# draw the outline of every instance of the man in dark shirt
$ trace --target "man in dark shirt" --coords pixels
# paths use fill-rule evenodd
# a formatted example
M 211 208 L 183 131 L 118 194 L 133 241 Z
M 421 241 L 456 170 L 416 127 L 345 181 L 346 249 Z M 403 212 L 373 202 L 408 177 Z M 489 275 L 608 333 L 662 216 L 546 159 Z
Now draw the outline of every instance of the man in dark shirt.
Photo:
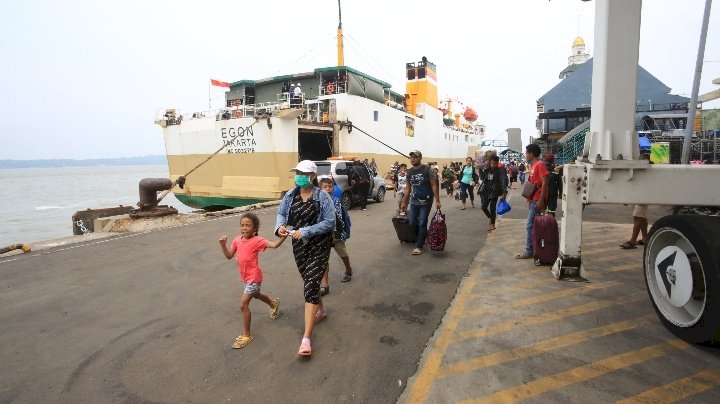
M 438 176 L 435 170 L 426 165 L 422 165 L 422 152 L 415 150 L 409 154 L 412 166 L 407 172 L 407 182 L 402 204 L 401 211 L 408 211 L 408 218 L 410 226 L 415 228 L 417 236 L 416 247 L 411 254 L 416 255 L 422 254 L 428 227 L 428 219 L 432 205 L 433 196 L 436 202 L 436 208 L 441 210 L 441 204 L 439 195 Z

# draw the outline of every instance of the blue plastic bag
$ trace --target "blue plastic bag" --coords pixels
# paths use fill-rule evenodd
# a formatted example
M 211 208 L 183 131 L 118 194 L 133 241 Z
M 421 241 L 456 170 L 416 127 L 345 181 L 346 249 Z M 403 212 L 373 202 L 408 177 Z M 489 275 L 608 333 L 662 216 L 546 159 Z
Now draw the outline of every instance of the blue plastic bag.
M 511 206 L 507 200 L 503 199 L 498 202 L 496 212 L 498 215 L 502 215 L 510 211 L 511 210 Z

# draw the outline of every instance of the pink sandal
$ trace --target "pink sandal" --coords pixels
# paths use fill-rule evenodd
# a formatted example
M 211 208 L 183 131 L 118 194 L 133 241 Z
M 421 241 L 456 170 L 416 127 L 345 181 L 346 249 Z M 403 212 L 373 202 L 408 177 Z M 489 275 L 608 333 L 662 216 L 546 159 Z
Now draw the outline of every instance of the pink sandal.
M 303 338 L 300 345 L 298 352 L 299 357 L 300 356 L 311 356 L 312 351 L 310 343 L 310 340 L 306 338 Z
M 319 323 L 327 317 L 327 311 L 322 312 L 318 311 L 316 314 L 315 319 L 315 324 L 317 324 Z

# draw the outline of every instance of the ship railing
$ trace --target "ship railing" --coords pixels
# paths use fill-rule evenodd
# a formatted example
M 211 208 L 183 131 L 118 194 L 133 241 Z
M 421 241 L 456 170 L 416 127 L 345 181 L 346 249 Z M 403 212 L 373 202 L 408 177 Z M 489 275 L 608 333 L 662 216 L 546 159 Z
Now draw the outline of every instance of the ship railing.
M 343 80 L 338 80 L 334 81 L 327 81 L 320 85 L 319 90 L 319 94 L 323 95 L 342 94 L 347 92 L 348 83 Z
M 291 108 L 303 108 L 305 104 L 305 94 L 301 93 L 299 97 L 294 96 L 291 92 L 285 92 L 283 93 L 277 94 L 277 100 L 276 104 L 278 104 L 280 109 Z

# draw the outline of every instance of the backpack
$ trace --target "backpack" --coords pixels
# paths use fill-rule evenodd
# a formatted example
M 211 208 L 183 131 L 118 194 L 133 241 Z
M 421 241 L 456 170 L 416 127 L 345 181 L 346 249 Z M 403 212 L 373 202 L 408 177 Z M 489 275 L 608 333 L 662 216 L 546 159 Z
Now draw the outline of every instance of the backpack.
M 445 220 L 445 215 L 438 209 L 433 216 L 429 226 L 427 241 L 432 251 L 443 251 L 447 240 L 447 228 Z

